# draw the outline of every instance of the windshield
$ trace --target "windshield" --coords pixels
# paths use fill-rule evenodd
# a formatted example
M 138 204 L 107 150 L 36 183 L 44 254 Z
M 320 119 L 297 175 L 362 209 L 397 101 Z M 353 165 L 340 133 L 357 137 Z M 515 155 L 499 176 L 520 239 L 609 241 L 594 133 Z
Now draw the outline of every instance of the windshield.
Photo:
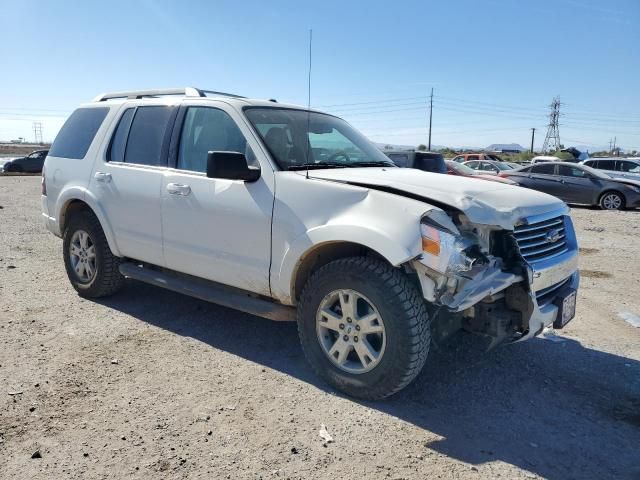
M 478 172 L 465 165 L 452 161 L 447 161 L 447 166 L 459 174 L 467 176 L 468 175 L 478 175 Z
M 360 133 L 344 121 L 336 117 L 320 113 L 273 107 L 249 107 L 244 110 L 247 117 L 258 132 L 274 159 L 283 170 L 312 167 L 323 168 L 355 167 L 366 166 L 395 166 L 388 157 Z

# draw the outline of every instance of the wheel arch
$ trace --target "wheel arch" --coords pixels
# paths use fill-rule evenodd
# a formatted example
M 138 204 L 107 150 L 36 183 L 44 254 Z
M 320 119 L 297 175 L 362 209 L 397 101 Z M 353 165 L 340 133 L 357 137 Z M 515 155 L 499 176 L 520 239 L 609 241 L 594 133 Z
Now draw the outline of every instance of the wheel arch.
M 115 256 L 121 256 L 111 228 L 103 212 L 92 199 L 91 196 L 85 195 L 84 198 L 72 197 L 65 199 L 59 211 L 58 220 L 60 231 L 63 235 L 66 228 L 72 216 L 82 211 L 88 211 L 94 214 L 98 220 L 107 240 L 110 249 Z

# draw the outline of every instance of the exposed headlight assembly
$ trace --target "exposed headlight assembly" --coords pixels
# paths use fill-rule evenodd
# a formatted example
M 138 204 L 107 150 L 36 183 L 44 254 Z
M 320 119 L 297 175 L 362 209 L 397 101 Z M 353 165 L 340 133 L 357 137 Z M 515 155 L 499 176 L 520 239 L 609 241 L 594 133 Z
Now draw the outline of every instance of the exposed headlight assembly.
M 451 274 L 470 270 L 477 258 L 471 257 L 467 254 L 476 245 L 473 240 L 461 236 L 453 225 L 445 225 L 432 216 L 427 215 L 422 218 L 420 226 L 421 232 L 423 253 L 419 261 L 424 265 L 442 274 Z M 447 217 L 448 223 L 452 222 Z

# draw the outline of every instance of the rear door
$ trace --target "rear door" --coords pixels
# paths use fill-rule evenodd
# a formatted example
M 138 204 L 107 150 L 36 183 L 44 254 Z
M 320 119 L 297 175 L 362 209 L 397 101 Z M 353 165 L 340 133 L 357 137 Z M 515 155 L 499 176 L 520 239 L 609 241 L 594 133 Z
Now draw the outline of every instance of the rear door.
M 123 112 L 112 135 L 104 157 L 96 161 L 90 189 L 95 194 L 104 210 L 114 232 L 118 248 L 124 256 L 162 266 L 165 265 L 162 248 L 162 230 L 160 204 L 160 195 L 164 173 L 167 169 L 167 155 L 172 123 L 177 112 L 177 107 L 162 105 L 128 106 Z
M 178 116 L 171 144 L 171 170 L 165 173 L 162 184 L 162 206 L 164 253 L 168 268 L 264 295 L 270 295 L 269 270 L 271 254 L 271 221 L 274 198 L 274 173 L 264 161 L 260 179 L 251 183 L 233 180 L 206 177 L 207 155 L 209 151 L 231 151 L 244 153 L 251 164 L 258 165 L 254 152 L 261 150 L 253 134 L 240 115 L 224 102 L 211 102 L 206 106 L 186 102 Z
M 561 184 L 558 177 L 555 174 L 556 165 L 550 164 L 542 163 L 533 165 L 531 169 L 527 185 L 534 189 L 556 196 L 564 200 L 563 196 L 564 192 L 562 191 Z

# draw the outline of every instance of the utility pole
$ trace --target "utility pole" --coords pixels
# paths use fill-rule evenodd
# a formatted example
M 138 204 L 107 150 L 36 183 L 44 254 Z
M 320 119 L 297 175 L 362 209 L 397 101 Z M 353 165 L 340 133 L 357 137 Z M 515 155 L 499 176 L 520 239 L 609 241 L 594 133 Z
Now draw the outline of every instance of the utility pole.
M 536 128 L 531 128 L 532 133 L 531 140 L 531 148 L 530 150 L 532 155 L 534 152 L 534 144 L 535 132 Z
M 612 139 L 610 139 L 609 144 L 609 153 L 611 156 L 612 152 Z
M 614 136 L 613 143 L 613 154 L 615 157 L 616 153 L 616 146 L 617 136 Z
M 429 124 L 428 145 L 427 150 L 431 152 L 431 142 L 432 122 L 433 101 L 433 87 L 431 88 L 430 103 Z

